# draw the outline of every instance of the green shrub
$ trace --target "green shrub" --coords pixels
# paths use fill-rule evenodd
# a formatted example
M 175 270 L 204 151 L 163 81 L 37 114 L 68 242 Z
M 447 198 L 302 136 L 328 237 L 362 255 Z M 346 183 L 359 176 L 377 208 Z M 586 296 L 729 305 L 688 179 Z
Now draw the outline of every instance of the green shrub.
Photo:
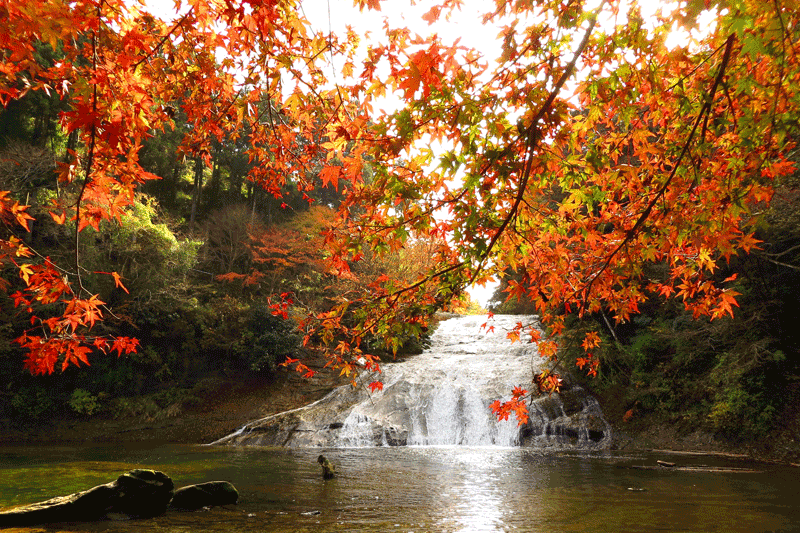
M 91 416 L 100 410 L 101 405 L 97 396 L 93 395 L 87 390 L 78 388 L 73 391 L 68 403 L 73 412 L 82 415 Z
M 14 413 L 18 418 L 38 420 L 45 418 L 45 415 L 52 415 L 56 406 L 56 402 L 51 392 L 45 389 L 37 387 L 24 387 L 17 390 L 11 397 L 10 403 Z
M 257 372 L 272 371 L 288 356 L 294 355 L 301 345 L 301 338 L 292 322 L 273 315 L 269 307 L 261 305 L 253 307 L 248 325 L 248 333 L 247 338 L 253 343 L 248 347 L 244 347 L 247 351 L 244 355 L 250 369 Z
M 141 419 L 152 422 L 177 417 L 186 409 L 194 407 L 202 403 L 202 399 L 187 389 L 169 389 L 164 391 L 139 397 L 122 397 L 114 400 L 113 412 L 116 419 Z
M 166 224 L 153 222 L 157 217 L 157 203 L 145 195 L 138 195 L 136 201 L 123 213 L 121 224 L 114 221 L 101 223 L 99 232 L 89 234 L 82 239 L 81 259 L 86 269 L 92 271 L 116 271 L 122 276 L 126 287 L 131 293 L 123 298 L 149 302 L 156 293 L 172 290 L 176 285 L 185 284 L 187 274 L 195 265 L 201 242 L 188 239 L 179 239 Z M 86 278 L 96 285 L 93 289 L 108 293 L 115 284 L 108 275 L 94 275 Z

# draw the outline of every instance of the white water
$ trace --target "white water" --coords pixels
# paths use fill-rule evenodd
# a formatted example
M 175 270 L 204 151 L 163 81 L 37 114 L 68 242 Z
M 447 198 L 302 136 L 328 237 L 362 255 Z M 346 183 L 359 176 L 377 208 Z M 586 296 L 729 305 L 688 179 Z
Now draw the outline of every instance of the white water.
M 497 421 L 489 406 L 496 400 L 507 400 L 516 385 L 531 390 L 532 376 L 541 370 L 544 362 L 526 336 L 517 342 L 511 342 L 506 335 L 519 322 L 528 325 L 535 323 L 535 317 L 500 315 L 488 320 L 486 316 L 457 317 L 441 321 L 431 338 L 431 347 L 423 353 L 401 362 L 382 365 L 382 373 L 362 377 L 365 384 L 377 379 L 383 383 L 383 390 L 370 394 L 365 387 L 354 389 L 349 385 L 340 387 L 313 404 L 255 421 L 213 444 L 272 445 L 302 447 L 432 446 L 447 445 L 472 446 L 517 446 L 591 448 L 608 446 L 611 442 L 610 429 L 595 401 L 576 386 L 563 394 L 539 398 L 529 405 L 530 422 L 522 427 L 512 416 L 509 420 Z
M 393 418 L 407 419 L 407 445 L 491 445 L 512 446 L 519 444 L 519 428 L 516 420 L 497 421 L 488 406 L 494 401 L 508 398 L 513 387 L 531 382 L 533 370 L 538 368 L 539 358 L 534 345 L 524 340 L 513 345 L 505 335 L 519 320 L 531 322 L 531 317 L 499 316 L 487 322 L 495 331 L 480 327 L 488 321 L 486 316 L 467 316 L 442 321 L 431 339 L 431 347 L 424 353 L 403 362 L 384 365 L 382 375 L 376 377 L 383 380 L 384 390 L 364 399 L 353 407 L 340 432 L 338 444 L 344 446 L 372 445 L 374 423 L 392 426 Z

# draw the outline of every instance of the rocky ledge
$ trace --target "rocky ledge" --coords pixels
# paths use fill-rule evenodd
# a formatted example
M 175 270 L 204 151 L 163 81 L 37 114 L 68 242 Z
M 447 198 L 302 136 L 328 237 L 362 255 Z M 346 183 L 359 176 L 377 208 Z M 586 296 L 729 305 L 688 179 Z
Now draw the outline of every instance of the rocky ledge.
M 184 487 L 175 491 L 172 479 L 162 472 L 143 469 L 136 469 L 121 475 L 113 482 L 97 486 L 84 491 L 0 512 L 0 528 L 35 526 L 41 524 L 63 522 L 85 522 L 112 519 L 148 518 L 163 514 L 169 509 L 188 510 L 237 503 L 238 493 L 233 485 L 226 481 L 216 481 Z

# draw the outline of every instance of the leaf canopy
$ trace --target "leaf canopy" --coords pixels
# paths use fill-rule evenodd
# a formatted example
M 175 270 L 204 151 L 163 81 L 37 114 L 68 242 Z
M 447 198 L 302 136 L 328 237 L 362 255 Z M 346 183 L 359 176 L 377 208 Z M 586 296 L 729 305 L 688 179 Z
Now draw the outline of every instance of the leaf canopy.
M 332 342 L 331 364 L 349 370 L 359 358 L 377 359 L 361 350 L 365 335 L 393 336 L 420 325 L 472 283 L 483 283 L 511 270 L 521 275 L 508 284 L 509 297 L 533 301 L 547 332 L 539 339 L 541 354 L 554 358 L 566 315 L 602 314 L 620 323 L 629 320 L 649 297 L 679 298 L 696 316 L 722 317 L 733 314 L 736 293 L 714 279 L 721 261 L 758 247 L 753 228 L 772 195 L 775 180 L 795 171 L 800 75 L 800 8 L 790 0 L 689 1 L 645 17 L 637 2 L 489 1 L 483 20 L 503 44 L 499 58 L 481 57 L 480 52 L 385 24 L 384 37 L 364 50 L 355 31 L 339 36 L 313 30 L 295 0 L 256 2 L 195 0 L 178 6 L 175 20 L 164 20 L 124 0 L 4 2 L 0 19 L 0 101 L 4 106 L 32 91 L 53 91 L 70 103 L 60 122 L 66 132 L 77 132 L 81 144 L 60 167 L 59 182 L 79 190 L 72 202 L 56 201 L 49 209 L 53 220 L 87 231 L 105 220 L 119 220 L 139 184 L 158 177 L 142 171 L 137 158 L 144 139 L 173 126 L 174 106 L 180 106 L 188 125 L 180 150 L 210 163 L 211 142 L 246 131 L 251 180 L 277 196 L 289 181 L 305 192 L 318 172 L 324 186 L 340 187 L 346 195 L 326 240 L 330 273 L 352 277 L 363 257 L 394 253 L 415 241 L 433 242 L 429 268 L 412 281 L 386 273 L 303 324 L 310 336 Z M 100 298 L 82 292 L 79 267 L 20 261 L 33 252 L 12 235 L 0 241 L 0 265 L 14 266 L 24 285 L 14 298 L 19 308 L 58 304 L 63 311 L 56 321 L 40 321 L 19 341 L 28 351 L 26 366 L 34 372 L 52 372 L 58 354 L 67 354 L 64 364 L 87 362 L 83 332 L 102 318 Z M 8 227 L 26 227 L 32 217 L 7 191 L 0 191 L 0 216 Z M 444 19 L 462 3 L 450 0 L 431 4 L 424 20 Z M 579 366 L 596 370 L 597 338 L 588 336 Z M 499 415 L 524 417 L 521 388 L 511 404 L 495 406 Z M 46 64 L 36 58 L 35 41 L 59 51 L 60 61 Z M 559 379 L 554 375 L 539 377 L 538 389 L 556 390 Z M 401 99 L 397 110 L 379 111 L 387 93 Z M 121 353 L 136 348 L 132 340 L 116 339 L 111 348 Z M 380 10 L 378 0 L 353 2 L 358 8 Z M 682 27 L 687 42 L 676 46 L 670 39 Z M 651 276 L 652 265 L 666 266 L 666 275 Z M 329 60 L 347 66 L 332 77 Z

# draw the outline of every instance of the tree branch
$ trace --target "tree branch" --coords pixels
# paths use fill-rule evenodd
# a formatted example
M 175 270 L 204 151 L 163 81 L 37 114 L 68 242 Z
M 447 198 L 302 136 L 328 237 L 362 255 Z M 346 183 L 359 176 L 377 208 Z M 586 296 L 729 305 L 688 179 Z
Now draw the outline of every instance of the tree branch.
M 563 86 L 571 76 L 578 60 L 588 44 L 590 36 L 596 24 L 597 14 L 606 3 L 603 2 L 589 20 L 589 25 L 570 62 L 555 84 L 547 99 L 541 107 L 524 134 L 527 138 L 526 155 L 525 165 L 520 180 L 518 191 L 511 209 L 489 243 L 470 279 L 470 284 L 476 280 L 499 238 L 503 234 L 510 223 L 516 216 L 519 207 L 523 199 L 533 167 L 533 156 L 541 137 L 538 124 L 551 109 L 554 102 Z M 510 152 L 510 148 L 506 148 L 503 153 Z
M 628 230 L 622 242 L 613 250 L 599 270 L 582 290 L 587 297 L 594 282 L 610 265 L 612 260 L 635 236 L 649 217 L 654 207 L 665 194 L 691 145 L 701 123 L 704 122 L 711 110 L 711 106 L 716 92 L 722 81 L 726 67 L 729 63 L 735 38 L 734 34 L 730 34 L 726 42 L 725 51 L 716 77 L 708 97 L 702 107 L 695 121 L 692 129 L 666 181 L 643 211 L 632 228 Z

